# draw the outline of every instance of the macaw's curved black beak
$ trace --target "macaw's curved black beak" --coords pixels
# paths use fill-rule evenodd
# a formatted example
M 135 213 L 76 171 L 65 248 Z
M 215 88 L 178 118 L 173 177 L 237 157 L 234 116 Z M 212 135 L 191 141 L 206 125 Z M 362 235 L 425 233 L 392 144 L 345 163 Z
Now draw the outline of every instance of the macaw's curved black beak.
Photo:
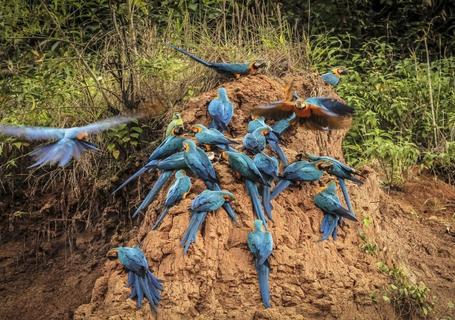
M 345 69 L 340 69 L 339 72 L 340 75 L 345 75 L 349 73 L 349 70 Z
M 117 249 L 114 248 L 114 249 L 109 250 L 106 255 L 106 257 L 110 260 L 116 260 L 118 258 L 118 254 Z
M 267 67 L 267 66 L 266 62 L 262 61 L 255 61 L 253 65 L 255 67 L 253 68 L 260 69 Z

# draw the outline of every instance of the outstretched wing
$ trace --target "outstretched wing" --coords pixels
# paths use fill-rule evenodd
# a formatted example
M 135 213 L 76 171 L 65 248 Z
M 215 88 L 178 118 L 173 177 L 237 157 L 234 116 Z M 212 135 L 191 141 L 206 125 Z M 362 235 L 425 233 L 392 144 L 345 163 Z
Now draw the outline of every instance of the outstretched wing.
M 126 123 L 131 122 L 137 119 L 136 117 L 127 117 L 119 116 L 121 117 L 116 117 L 110 118 L 93 123 L 86 126 L 75 128 L 80 132 L 85 132 L 93 134 L 99 133 L 113 127 Z
M 280 119 L 285 117 L 294 112 L 295 106 L 294 102 L 284 101 L 279 101 L 264 105 L 259 105 L 254 108 L 252 112 L 257 115 L 261 115 L 275 119 Z
M 29 140 L 57 140 L 62 138 L 66 129 L 59 128 L 43 127 L 34 127 L 18 126 L 0 125 L 0 134 L 5 135 L 12 136 Z

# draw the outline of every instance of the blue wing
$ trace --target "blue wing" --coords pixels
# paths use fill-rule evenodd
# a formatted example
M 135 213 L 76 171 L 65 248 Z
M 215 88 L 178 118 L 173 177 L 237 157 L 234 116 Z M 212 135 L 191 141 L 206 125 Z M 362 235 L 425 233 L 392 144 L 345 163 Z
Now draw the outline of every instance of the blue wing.
M 57 140 L 62 139 L 65 133 L 65 129 L 58 128 L 42 127 L 34 127 L 18 126 L 0 125 L 0 134 L 5 135 L 12 136 L 29 140 Z
M 324 74 L 320 77 L 322 78 L 324 82 L 333 86 L 337 86 L 340 80 L 340 78 L 331 72 L 329 72 Z
M 79 132 L 85 132 L 93 134 L 98 133 L 119 125 L 137 120 L 137 118 L 133 117 L 124 117 L 120 116 L 122 117 L 116 117 L 110 118 L 93 123 L 82 127 L 70 128 L 76 130 Z

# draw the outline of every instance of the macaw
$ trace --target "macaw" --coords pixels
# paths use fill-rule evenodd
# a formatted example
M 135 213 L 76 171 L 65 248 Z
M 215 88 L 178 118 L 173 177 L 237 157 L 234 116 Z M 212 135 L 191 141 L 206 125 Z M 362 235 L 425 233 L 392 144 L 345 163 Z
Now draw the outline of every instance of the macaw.
M 321 170 L 328 164 L 323 161 L 320 161 L 315 163 L 302 160 L 303 161 L 297 161 L 293 163 L 286 167 L 279 182 L 276 185 L 270 196 L 270 200 L 272 200 L 293 183 L 302 181 L 305 182 L 318 181 L 322 177 L 324 172 Z
M 173 171 L 163 171 L 159 174 L 158 179 L 157 179 L 144 199 L 134 213 L 133 212 L 132 218 L 134 218 L 141 212 L 148 207 L 150 203 L 152 203 L 161 190 L 166 184 L 170 179 L 172 177 Z
M 255 266 L 258 277 L 260 292 L 263 304 L 266 309 L 271 307 L 270 299 L 269 282 L 270 265 L 268 260 L 273 251 L 273 241 L 271 233 L 268 231 L 264 230 L 263 224 L 261 220 L 255 220 L 255 228 L 254 232 L 249 232 L 248 237 L 248 247 L 255 257 Z
M 337 86 L 340 80 L 341 76 L 347 74 L 348 72 L 349 71 L 343 68 L 333 68 L 332 70 L 326 73 L 321 75 L 321 77 L 324 82 L 333 86 Z
M 171 45 L 172 48 L 176 50 L 207 67 L 214 70 L 219 73 L 233 76 L 237 78 L 243 75 L 255 74 L 262 68 L 266 67 L 266 63 L 261 61 L 256 61 L 252 63 L 218 63 L 208 62 L 180 48 Z
M 207 155 L 203 150 L 196 146 L 195 142 L 188 139 L 183 142 L 184 154 L 184 158 L 187 165 L 190 170 L 199 178 L 203 180 L 206 185 L 208 189 L 215 191 L 221 191 L 216 173 L 214 168 L 210 160 Z M 236 214 L 228 202 L 222 206 L 234 222 L 237 218 Z
M 346 128 L 350 126 L 354 112 L 353 108 L 344 103 L 328 97 L 312 97 L 307 99 L 299 98 L 296 100 L 283 100 L 264 105 L 256 106 L 253 112 L 256 114 L 279 119 L 294 112 L 299 120 L 304 121 L 310 128 L 327 131 L 328 130 Z
M 331 175 L 337 177 L 347 206 L 354 216 L 355 216 L 350 199 L 348 191 L 346 186 L 345 179 L 350 180 L 358 185 L 362 185 L 363 181 L 357 177 L 365 178 L 361 174 L 361 173 L 345 164 L 331 157 L 327 156 L 318 156 L 307 153 L 303 156 L 312 161 L 318 161 L 322 160 L 332 164 L 324 169 Z
M 248 133 L 252 133 L 255 130 L 261 127 L 265 127 L 269 129 L 269 133 L 265 136 L 267 144 L 269 145 L 271 150 L 277 155 L 284 166 L 288 166 L 288 160 L 286 155 L 282 149 L 279 144 L 280 140 L 281 134 L 291 126 L 291 122 L 296 119 L 295 113 L 292 113 L 288 118 L 278 121 L 271 127 L 265 123 L 265 118 L 261 116 L 255 118 L 248 123 L 248 127 L 247 129 Z
M 152 227 L 152 229 L 156 229 L 162 222 L 164 218 L 167 214 L 170 208 L 176 204 L 183 199 L 185 199 L 190 190 L 191 186 L 191 180 L 186 174 L 185 170 L 178 170 L 175 175 L 175 181 L 169 189 L 164 203 L 164 207 L 160 215 L 155 223 Z
M 234 113 L 234 109 L 232 104 L 229 100 L 226 89 L 222 87 L 218 89 L 218 98 L 211 100 L 208 106 L 208 112 L 212 120 L 209 127 L 216 129 L 222 132 L 224 131 L 228 131 L 228 126 L 232 119 Z
M 197 141 L 200 145 L 216 146 L 223 150 L 230 150 L 230 144 L 238 144 L 238 142 L 231 139 L 226 138 L 221 132 L 216 129 L 209 129 L 204 126 L 200 124 L 196 124 L 198 125 L 193 126 L 192 131 L 195 132 L 195 137 Z
M 165 138 L 162 142 L 151 154 L 148 159 L 146 164 L 138 170 L 113 191 L 113 194 L 123 188 L 128 184 L 136 179 L 144 173 L 155 168 L 159 161 L 164 159 L 177 153 L 182 149 L 182 144 L 185 139 L 179 135 L 181 133 L 176 126 L 171 134 Z
M 166 136 L 175 135 L 175 132 L 183 132 L 184 128 L 184 123 L 180 113 L 175 112 L 173 115 L 172 120 L 168 125 L 166 131 Z
M 181 243 L 184 248 L 184 254 L 186 254 L 190 246 L 196 239 L 196 235 L 199 229 L 207 216 L 208 212 L 215 211 L 225 204 L 235 200 L 235 196 L 230 192 L 224 190 L 218 191 L 214 191 L 206 189 L 201 193 L 192 201 L 190 210 L 191 212 L 191 216 L 190 221 L 188 227 L 183 236 Z
M 263 221 L 264 225 L 268 225 L 265 217 L 260 199 L 258 188 L 256 183 L 269 186 L 268 182 L 264 178 L 252 159 L 245 154 L 234 151 L 224 151 L 222 154 L 222 158 L 228 162 L 230 167 L 236 172 L 240 174 L 245 180 L 245 185 L 251 199 L 255 213 L 256 213 L 257 217 Z
M 323 219 L 321 223 L 321 233 L 323 233 L 321 241 L 327 240 L 331 235 L 335 241 L 337 235 L 337 227 L 340 218 L 345 218 L 353 221 L 357 221 L 356 217 L 348 210 L 342 207 L 341 203 L 336 193 L 336 186 L 335 182 L 330 182 L 321 192 L 317 193 L 314 197 L 314 202 L 317 207 L 323 211 L 324 215 Z
M 28 167 L 30 168 L 43 166 L 47 163 L 52 164 L 56 163 L 61 167 L 66 167 L 73 157 L 78 161 L 82 153 L 88 150 L 99 150 L 97 146 L 87 141 L 86 140 L 90 134 L 96 134 L 116 126 L 136 120 L 138 118 L 130 117 L 114 117 L 97 122 L 81 127 L 63 128 L 41 127 L 16 126 L 4 125 L 0 125 L 0 135 L 12 136 L 32 141 L 37 140 L 52 140 L 56 142 L 37 147 L 31 154 L 36 162 Z
M 263 153 L 258 153 L 253 160 L 256 166 L 259 170 L 264 178 L 269 184 L 276 179 L 278 179 L 278 169 L 279 165 L 278 160 L 274 157 L 269 156 Z M 272 213 L 273 207 L 270 200 L 271 193 L 270 195 L 270 187 L 266 185 L 262 185 L 262 200 L 263 206 L 267 215 L 270 220 L 274 220 L 273 219 Z
M 152 310 L 157 311 L 157 307 L 160 301 L 160 297 L 163 287 L 160 280 L 154 276 L 150 269 L 146 258 L 141 249 L 137 246 L 133 247 L 118 247 L 113 249 L 108 252 L 107 257 L 111 260 L 118 259 L 125 268 L 128 273 L 128 287 L 131 287 L 130 299 L 136 299 L 137 308 L 141 308 L 144 296 L 146 297 Z
M 270 132 L 268 127 L 260 127 L 256 129 L 251 133 L 248 133 L 244 136 L 243 141 L 243 147 L 247 150 L 254 154 L 256 154 L 263 151 L 265 148 L 267 141 L 266 142 L 266 137 L 269 133 Z

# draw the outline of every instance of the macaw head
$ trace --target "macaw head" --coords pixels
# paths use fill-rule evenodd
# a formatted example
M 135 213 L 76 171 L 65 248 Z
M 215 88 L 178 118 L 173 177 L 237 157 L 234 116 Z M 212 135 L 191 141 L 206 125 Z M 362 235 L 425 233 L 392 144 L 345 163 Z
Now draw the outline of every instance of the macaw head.
M 261 220 L 257 219 L 256 221 L 255 219 L 254 225 L 255 231 L 262 232 L 264 231 L 263 222 Z
M 269 134 L 270 132 L 269 128 L 265 127 L 261 128 L 260 127 L 259 131 L 261 135 L 265 136 Z
M 188 140 L 184 140 L 183 144 L 183 148 L 184 152 L 188 153 L 189 152 L 193 149 L 195 149 L 196 145 L 195 145 L 194 141 L 187 139 Z
M 259 60 L 252 62 L 249 67 L 250 71 L 256 72 L 261 69 L 266 67 L 267 66 L 266 62 Z
M 223 197 L 226 202 L 235 202 L 236 200 L 235 196 L 231 192 L 224 190 L 221 192 L 223 193 Z
M 316 193 L 318 194 L 322 192 L 326 192 L 335 193 L 336 191 L 336 182 L 334 181 L 330 181 L 329 183 L 324 186 L 320 187 L 316 189 Z
M 186 176 L 186 171 L 182 169 L 178 170 L 175 174 L 176 179 L 177 178 L 181 178 Z
M 184 127 L 182 126 L 177 126 L 173 128 L 171 134 L 175 136 L 179 136 L 183 134 L 184 132 Z
M 303 99 L 300 98 L 294 101 L 296 108 L 297 109 L 301 111 L 302 111 L 309 107 L 309 104 Z
M 113 248 L 111 249 L 107 252 L 106 257 L 110 260 L 114 260 L 118 259 L 118 249 L 120 248 Z
M 315 167 L 320 170 L 326 171 L 333 167 L 333 163 L 328 161 L 320 160 L 315 163 Z
M 221 87 L 217 90 L 218 92 L 218 96 L 223 100 L 228 100 L 227 90 L 223 87 Z
M 344 75 L 348 74 L 349 71 L 347 69 L 341 68 L 333 68 L 332 70 L 332 74 L 333 73 L 338 76 Z
M 88 132 L 84 131 L 79 133 L 78 133 L 76 137 L 77 140 L 85 140 L 87 139 L 89 135 L 88 136 Z
M 180 120 L 181 118 L 181 114 L 177 112 L 176 111 L 173 115 L 172 120 Z
M 200 124 L 195 124 L 197 125 L 194 125 L 191 129 L 192 132 L 197 133 L 202 132 L 205 128 L 204 126 Z

